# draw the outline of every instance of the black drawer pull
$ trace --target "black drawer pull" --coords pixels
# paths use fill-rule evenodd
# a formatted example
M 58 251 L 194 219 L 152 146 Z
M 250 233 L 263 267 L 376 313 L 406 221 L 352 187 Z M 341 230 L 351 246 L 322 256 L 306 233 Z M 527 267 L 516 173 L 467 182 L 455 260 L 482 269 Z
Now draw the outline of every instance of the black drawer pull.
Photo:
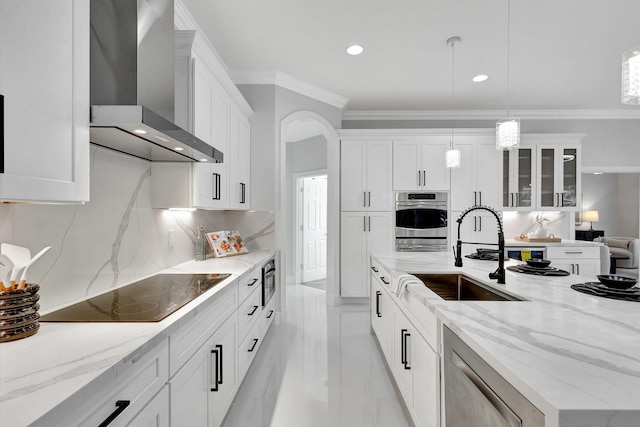
M 248 312 L 248 316 L 252 316 L 255 313 L 259 307 L 259 306 L 254 305 L 253 307 L 254 307 L 252 311 L 249 314 Z
M 274 312 L 273 310 L 270 310 L 269 315 L 265 317 L 268 319 L 271 318 Z
M 105 427 L 112 423 L 130 404 L 130 400 L 118 400 L 115 404 L 116 408 L 98 427 Z
M 250 287 L 254 285 L 259 279 L 258 278 L 254 278 L 254 280 L 246 286 Z
M 381 280 L 384 284 L 388 285 L 390 282 L 385 279 L 385 277 L 380 277 Z
M 253 352 L 259 340 L 257 339 L 252 340 L 254 341 L 253 345 L 252 346 L 248 351 L 249 352 Z
M 380 271 L 374 266 L 371 267 L 371 268 L 374 272 L 378 273 Z

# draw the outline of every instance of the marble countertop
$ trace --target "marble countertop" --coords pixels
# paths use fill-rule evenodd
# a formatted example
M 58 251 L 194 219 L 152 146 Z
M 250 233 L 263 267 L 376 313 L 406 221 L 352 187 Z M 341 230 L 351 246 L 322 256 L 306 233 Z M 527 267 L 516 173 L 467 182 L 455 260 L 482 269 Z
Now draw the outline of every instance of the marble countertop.
M 142 356 L 212 303 L 216 294 L 256 267 L 261 265 L 274 254 L 269 251 L 260 251 L 238 256 L 218 259 L 212 258 L 200 262 L 190 261 L 165 270 L 160 273 L 189 273 L 193 274 L 230 273 L 230 277 L 160 322 L 138 323 L 41 323 L 38 333 L 28 338 L 0 344 L 0 426 L 14 427 L 30 425 L 53 411 L 59 410 L 59 404 L 81 393 L 96 393 L 100 385 L 117 376 L 128 364 L 128 360 Z
M 545 414 L 547 427 L 601 426 L 640 427 L 640 303 L 614 300 L 582 294 L 570 288 L 570 284 L 586 282 L 588 278 L 572 275 L 564 277 L 547 277 L 533 276 L 507 271 L 505 286 L 488 279 L 488 273 L 497 267 L 497 263 L 466 259 L 462 268 L 455 267 L 453 256 L 447 253 L 393 253 L 372 254 L 393 276 L 405 273 L 464 273 L 494 287 L 524 298 L 523 302 L 465 301 L 444 301 L 427 287 L 415 285 L 406 290 L 416 297 L 443 322 Z M 505 265 L 517 265 L 519 261 L 511 260 Z
M 560 242 L 530 242 L 522 241 L 514 239 L 505 239 L 505 246 L 510 247 L 548 247 L 552 246 L 567 247 L 574 247 L 597 246 L 602 246 L 604 243 L 590 241 L 572 240 L 564 240 L 564 239 Z

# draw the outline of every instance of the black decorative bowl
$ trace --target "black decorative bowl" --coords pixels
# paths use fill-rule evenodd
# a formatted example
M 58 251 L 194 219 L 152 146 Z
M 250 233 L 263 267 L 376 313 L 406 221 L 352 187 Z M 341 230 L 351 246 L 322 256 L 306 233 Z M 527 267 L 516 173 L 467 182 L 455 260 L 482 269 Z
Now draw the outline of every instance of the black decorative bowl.
M 542 268 L 547 267 L 551 264 L 550 260 L 543 259 L 531 258 L 526 260 L 526 262 L 529 266 L 533 267 Z
M 597 277 L 600 282 L 606 286 L 611 288 L 618 289 L 627 289 L 633 287 L 638 281 L 634 279 L 622 276 L 614 275 L 598 275 Z

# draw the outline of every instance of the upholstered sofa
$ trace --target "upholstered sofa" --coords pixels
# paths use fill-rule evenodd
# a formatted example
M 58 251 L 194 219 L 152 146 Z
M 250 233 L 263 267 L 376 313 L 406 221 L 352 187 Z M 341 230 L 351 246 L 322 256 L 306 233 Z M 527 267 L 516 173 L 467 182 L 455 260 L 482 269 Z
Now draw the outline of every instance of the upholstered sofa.
M 638 269 L 640 262 L 640 240 L 637 238 L 610 236 L 595 238 L 594 241 L 604 243 L 608 248 L 611 254 L 618 255 L 624 255 L 628 256 L 628 259 L 621 259 L 617 260 L 617 273 L 623 275 L 638 276 Z M 606 274 L 604 270 L 602 274 Z

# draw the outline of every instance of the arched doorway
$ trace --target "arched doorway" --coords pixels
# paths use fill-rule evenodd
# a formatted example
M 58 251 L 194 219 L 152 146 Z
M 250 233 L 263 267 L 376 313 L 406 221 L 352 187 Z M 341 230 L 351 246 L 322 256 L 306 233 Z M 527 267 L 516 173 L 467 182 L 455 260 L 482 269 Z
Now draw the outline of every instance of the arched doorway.
M 287 116 L 281 120 L 280 126 L 278 162 L 279 167 L 278 176 L 278 188 L 276 194 L 277 199 L 275 216 L 276 230 L 276 246 L 280 248 L 281 288 L 280 303 L 281 311 L 286 311 L 286 288 L 284 284 L 286 277 L 295 271 L 296 256 L 291 250 L 291 235 L 296 222 L 292 217 L 295 205 L 291 188 L 291 177 L 287 174 L 292 172 L 290 167 L 291 161 L 287 156 L 287 144 L 296 143 L 292 140 L 307 140 L 314 138 L 325 142 L 326 152 L 327 200 L 327 263 L 326 267 L 327 281 L 327 301 L 333 304 L 339 293 L 337 275 L 339 271 L 338 253 L 339 249 L 338 233 L 339 227 L 339 135 L 330 123 L 324 118 L 316 113 L 308 111 L 298 111 Z

